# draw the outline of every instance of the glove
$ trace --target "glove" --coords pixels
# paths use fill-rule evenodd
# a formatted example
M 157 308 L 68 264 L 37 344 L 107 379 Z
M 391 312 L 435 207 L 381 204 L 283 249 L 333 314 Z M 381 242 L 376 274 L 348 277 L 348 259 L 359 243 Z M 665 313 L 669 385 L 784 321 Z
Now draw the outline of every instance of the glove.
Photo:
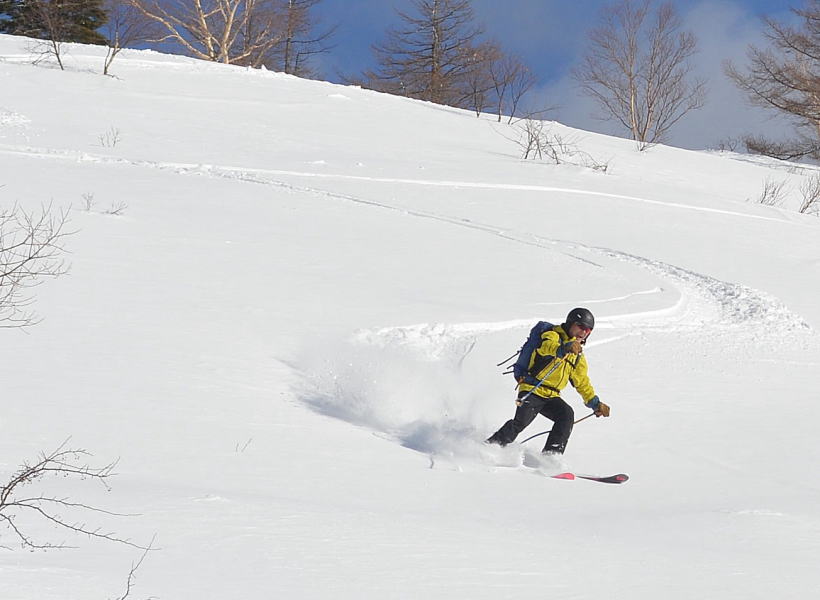
M 599 397 L 596 394 L 586 405 L 593 410 L 596 417 L 604 416 L 605 417 L 610 417 L 610 407 L 606 404 L 600 401 Z
M 581 353 L 583 348 L 580 341 L 574 339 L 567 342 L 560 346 L 556 354 L 559 358 L 563 358 L 567 354 L 571 353 L 577 355 Z
M 602 416 L 605 417 L 610 417 L 610 407 L 604 403 L 599 401 L 598 407 L 595 410 L 595 416 L 598 417 Z

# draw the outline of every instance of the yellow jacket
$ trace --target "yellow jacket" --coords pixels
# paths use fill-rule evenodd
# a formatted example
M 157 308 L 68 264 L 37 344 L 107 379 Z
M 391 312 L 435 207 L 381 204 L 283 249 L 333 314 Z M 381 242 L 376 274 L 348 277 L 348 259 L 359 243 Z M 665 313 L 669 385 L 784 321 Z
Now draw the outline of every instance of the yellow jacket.
M 579 355 L 569 353 L 562 359 L 557 358 L 560 346 L 571 339 L 561 326 L 556 326 L 541 335 L 541 345 L 532 353 L 529 363 L 529 376 L 519 383 L 519 392 L 528 392 L 534 389 L 533 394 L 545 398 L 558 397 L 568 382 L 572 384 L 581 396 L 585 404 L 589 403 L 596 395 L 588 376 L 588 367 L 586 359 L 583 353 Z M 538 382 L 546 376 L 555 365 L 555 360 L 560 360 L 560 363 L 538 387 Z

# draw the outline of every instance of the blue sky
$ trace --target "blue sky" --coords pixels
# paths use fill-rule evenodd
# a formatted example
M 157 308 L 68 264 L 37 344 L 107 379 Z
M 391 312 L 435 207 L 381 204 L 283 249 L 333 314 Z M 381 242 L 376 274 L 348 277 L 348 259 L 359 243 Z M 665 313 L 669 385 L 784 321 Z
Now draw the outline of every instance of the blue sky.
M 578 93 L 569 76 L 570 69 L 583 54 L 586 32 L 596 24 L 598 12 L 608 2 L 596 0 L 472 0 L 476 19 L 483 24 L 488 35 L 498 40 L 507 51 L 520 55 L 536 74 L 538 85 L 530 100 L 537 106 L 558 106 L 549 116 L 568 125 L 605 133 L 617 133 L 612 125 L 595 118 L 596 108 Z M 670 141 L 675 145 L 692 148 L 705 148 L 720 140 L 750 132 L 775 135 L 786 130 L 784 124 L 759 110 L 747 106 L 743 98 L 724 77 L 721 66 L 722 60 L 729 58 L 742 63 L 748 43 L 762 44 L 760 17 L 767 14 L 781 19 L 790 17 L 789 7 L 802 5 L 801 0 L 674 0 L 686 27 L 695 32 L 700 42 L 700 51 L 694 65 L 696 73 L 709 81 L 710 92 L 707 105 L 678 124 Z M 338 23 L 334 49 L 324 58 L 322 67 L 332 81 L 337 71 L 354 74 L 372 65 L 371 44 L 381 40 L 388 27 L 400 23 L 395 8 L 412 12 L 412 2 L 408 0 L 324 0 L 318 6 L 319 14 L 327 25 Z

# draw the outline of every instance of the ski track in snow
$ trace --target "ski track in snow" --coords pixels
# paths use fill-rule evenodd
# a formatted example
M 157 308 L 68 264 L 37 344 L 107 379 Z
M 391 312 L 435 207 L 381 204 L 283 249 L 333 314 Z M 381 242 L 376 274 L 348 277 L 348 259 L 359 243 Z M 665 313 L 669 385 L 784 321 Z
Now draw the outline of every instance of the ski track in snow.
M 339 365 L 331 361 L 323 365 L 330 374 L 330 379 L 304 377 L 310 388 L 294 390 L 297 399 L 319 413 L 381 433 L 395 443 L 427 455 L 430 468 L 526 468 L 526 457 L 519 447 L 498 450 L 482 444 L 485 432 L 477 431 L 471 416 L 471 403 L 459 391 L 461 384 L 452 380 L 483 335 L 518 329 L 524 332 L 541 317 L 528 317 L 497 322 L 429 323 L 356 331 L 351 338 L 350 359 Z M 516 243 L 555 252 L 600 268 L 611 262 L 626 264 L 651 272 L 660 282 L 652 289 L 636 290 L 620 297 L 587 300 L 596 304 L 626 300 L 640 295 L 657 297 L 656 308 L 633 313 L 611 314 L 600 320 L 598 329 L 613 333 L 590 342 L 590 347 L 618 341 L 639 331 L 693 332 L 717 322 L 724 332 L 731 325 L 737 334 L 753 335 L 764 323 L 810 331 L 809 326 L 776 298 L 744 286 L 726 282 L 670 264 L 621 251 L 543 237 L 529 232 L 513 231 L 468 219 L 415 209 L 283 181 L 283 177 L 338 179 L 458 188 L 519 190 L 592 195 L 683 209 L 762 220 L 790 223 L 780 219 L 585 190 L 526 185 L 380 178 L 137 160 L 81 152 L 0 145 L 0 153 L 52 160 L 95 163 L 246 182 L 397 213 L 403 217 L 427 219 L 481 232 Z M 395 378 L 406 383 L 399 394 L 389 382 Z
M 243 167 L 135 160 L 77 151 L 17 146 L 0 145 L 0 153 L 76 161 L 128 165 L 173 171 L 182 174 L 196 174 L 231 179 L 310 190 L 286 184 L 270 177 L 288 177 L 329 179 L 456 188 L 564 193 L 623 200 L 685 210 L 727 215 L 748 219 L 770 221 L 795 225 L 786 219 L 713 208 L 661 201 L 639 197 L 588 190 L 537 185 L 462 181 L 450 181 L 379 177 Z
M 526 331 L 539 316 L 495 322 L 429 323 L 355 331 L 342 364 L 327 356 L 323 366 L 329 377 L 304 377 L 309 387 L 294 390 L 297 398 L 318 413 L 366 428 L 376 435 L 428 456 L 430 468 L 478 469 L 507 467 L 526 468 L 526 457 L 519 446 L 499 451 L 482 443 L 486 433 L 477 429 L 471 417 L 471 402 L 459 391 L 460 383 L 450 382 L 483 335 L 514 329 Z M 471 220 L 399 206 L 327 190 L 295 185 L 270 177 L 272 171 L 229 169 L 213 166 L 141 163 L 137 164 L 184 174 L 239 180 L 395 212 L 400 215 L 433 220 L 486 233 L 513 242 L 562 253 L 574 259 L 601 267 L 612 260 L 649 271 L 664 284 L 613 298 L 595 299 L 596 304 L 617 301 L 641 295 L 658 296 L 660 305 L 669 286 L 676 291 L 674 302 L 648 311 L 610 315 L 598 327 L 614 334 L 591 342 L 589 347 L 617 341 L 634 334 L 630 331 L 695 332 L 719 322 L 722 331 L 755 336 L 761 325 L 776 323 L 778 327 L 809 331 L 809 326 L 776 298 L 742 285 L 727 282 L 664 262 L 608 248 L 601 248 L 504 229 Z M 399 392 L 391 382 L 396 380 L 404 382 Z
M 579 194 L 619 199 L 680 209 L 735 216 L 741 218 L 791 223 L 777 218 L 587 190 L 534 185 L 386 178 L 198 164 L 137 160 L 68 150 L 0 145 L 0 153 L 38 158 L 128 166 L 168 171 L 183 175 L 227 179 L 272 186 L 397 212 L 404 215 L 444 222 L 460 227 L 481 231 L 513 242 L 561 252 L 577 260 L 600 266 L 600 258 L 628 263 L 649 271 L 678 290 L 680 297 L 674 305 L 632 314 L 612 315 L 601 321 L 602 328 L 628 328 L 640 325 L 642 330 L 695 331 L 711 323 L 740 326 L 790 323 L 795 330 L 810 330 L 809 326 L 776 298 L 745 286 L 723 281 L 670 264 L 612 249 L 588 246 L 574 242 L 547 238 L 527 232 L 510 231 L 472 220 L 398 206 L 321 189 L 296 185 L 282 181 L 278 177 L 316 178 L 459 188 L 513 190 Z M 421 324 L 358 332 L 354 337 L 357 341 L 375 345 L 398 344 L 419 348 L 432 360 L 450 359 L 459 365 L 472 349 L 481 334 L 528 327 L 537 317 L 495 323 Z M 662 293 L 663 288 L 635 293 L 636 294 Z M 597 298 L 596 303 L 607 301 Z

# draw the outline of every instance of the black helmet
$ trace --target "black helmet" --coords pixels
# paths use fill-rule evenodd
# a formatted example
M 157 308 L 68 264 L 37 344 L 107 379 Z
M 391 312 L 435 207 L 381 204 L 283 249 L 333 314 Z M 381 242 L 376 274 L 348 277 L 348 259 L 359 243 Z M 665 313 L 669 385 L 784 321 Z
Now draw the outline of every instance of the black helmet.
M 577 323 L 593 330 L 595 324 L 594 317 L 588 309 L 584 308 L 573 308 L 568 314 L 565 322 L 568 326 L 573 323 Z

